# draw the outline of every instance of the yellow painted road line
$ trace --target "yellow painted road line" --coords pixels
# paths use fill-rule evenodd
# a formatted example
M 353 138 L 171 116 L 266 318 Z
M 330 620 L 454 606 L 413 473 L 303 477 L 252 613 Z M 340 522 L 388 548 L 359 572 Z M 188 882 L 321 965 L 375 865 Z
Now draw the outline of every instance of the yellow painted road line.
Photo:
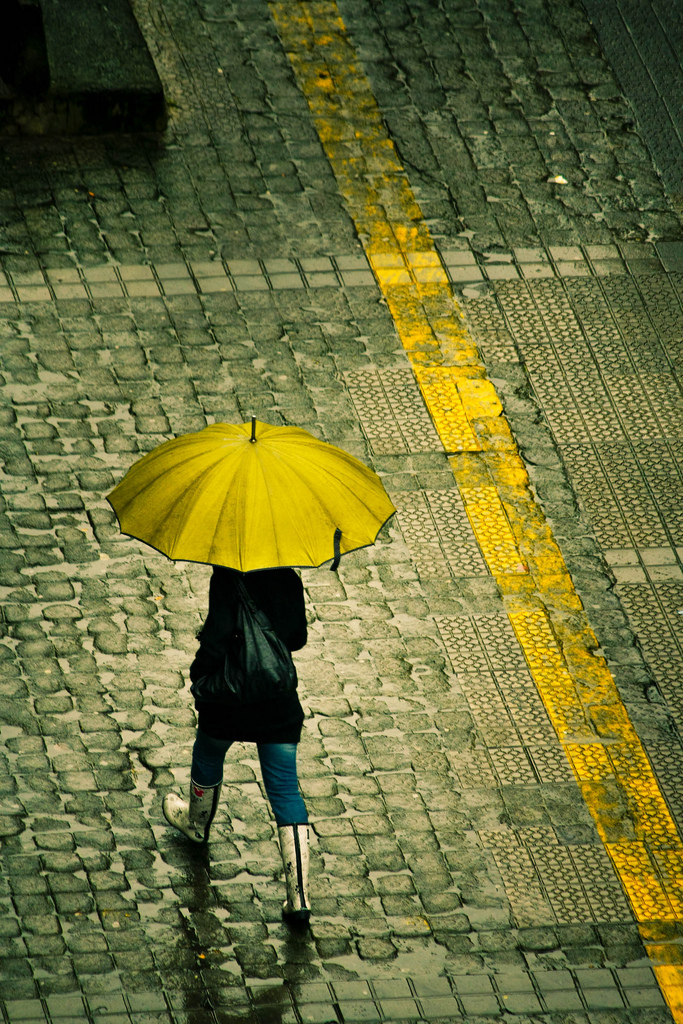
M 675 926 L 683 920 L 683 844 L 643 747 L 628 716 L 543 512 L 532 496 L 529 481 L 498 398 L 466 326 L 440 258 L 333 0 L 270 2 L 271 11 L 341 191 L 445 449 L 481 551 L 500 588 L 507 613 L 540 694 L 612 862 L 626 892 L 665 997 L 675 1020 L 683 1024 L 683 973 Z

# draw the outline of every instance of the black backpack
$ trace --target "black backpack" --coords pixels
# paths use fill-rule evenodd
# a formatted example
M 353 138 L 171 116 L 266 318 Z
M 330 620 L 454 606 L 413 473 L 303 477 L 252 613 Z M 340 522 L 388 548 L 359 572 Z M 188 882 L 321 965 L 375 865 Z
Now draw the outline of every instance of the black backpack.
M 237 579 L 236 584 L 238 597 L 233 632 L 225 639 L 222 650 L 211 649 L 203 642 L 190 670 L 192 695 L 198 700 L 223 704 L 249 704 L 273 700 L 291 693 L 296 689 L 297 677 L 291 653 L 273 629 L 266 614 L 256 606 L 242 582 Z

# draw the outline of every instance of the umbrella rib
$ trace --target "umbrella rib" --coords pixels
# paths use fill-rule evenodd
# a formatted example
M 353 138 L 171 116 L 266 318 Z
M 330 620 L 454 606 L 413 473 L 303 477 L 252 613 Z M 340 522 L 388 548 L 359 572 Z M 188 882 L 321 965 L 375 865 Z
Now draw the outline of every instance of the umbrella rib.
M 324 466 L 316 465 L 316 483 L 319 483 L 321 477 L 325 479 L 328 490 L 335 492 L 343 500 L 347 486 L 333 471 Z M 342 461 L 352 473 L 357 471 L 357 467 L 361 467 L 367 471 L 368 475 L 378 480 L 377 474 L 362 463 L 347 453 L 342 453 L 345 457 Z M 316 493 L 320 488 L 313 488 L 307 480 L 308 473 L 297 474 L 297 478 L 300 485 L 304 486 L 316 504 L 321 505 Z M 354 491 L 353 495 L 355 502 L 373 518 L 378 518 L 378 513 L 364 498 Z M 291 469 L 291 463 L 297 461 L 308 470 L 309 462 L 304 452 L 300 455 L 291 453 L 287 468 Z M 383 520 L 377 531 L 396 511 L 390 499 L 382 487 L 383 493 L 392 510 Z M 363 524 L 363 516 L 359 508 L 354 516 L 358 523 Z M 321 448 L 327 449 L 327 442 L 318 442 Z M 334 526 L 339 527 L 339 523 L 335 521 Z M 349 534 L 348 525 L 345 534 Z
M 229 487 L 225 492 L 225 493 L 221 508 L 216 520 L 217 527 L 209 549 L 209 564 L 215 564 L 213 560 L 213 555 L 217 545 L 216 539 L 218 532 L 218 527 L 223 517 L 223 515 L 228 505 L 228 500 L 231 496 Z
M 340 483 L 339 478 L 331 471 L 324 467 L 316 467 L 318 477 L 326 477 L 328 482 L 328 486 L 331 484 L 333 488 L 341 493 L 343 487 Z M 355 492 L 354 499 L 368 512 L 374 515 L 371 505 Z M 301 461 L 305 462 L 306 460 L 302 458 Z M 308 489 L 311 490 L 310 486 Z
M 216 462 L 201 473 L 193 482 L 189 491 L 199 491 L 199 483 L 205 483 L 210 476 L 223 468 L 222 462 Z M 188 522 L 195 513 L 194 505 L 189 503 L 178 523 L 175 531 L 174 544 L 185 529 Z M 186 498 L 188 493 L 187 490 L 181 497 Z M 180 498 L 176 505 L 182 500 Z M 199 494 L 200 499 L 202 494 Z M 220 521 L 220 514 L 218 518 Z
M 163 474 L 152 477 L 147 483 L 139 487 L 135 494 L 136 501 L 151 488 L 158 484 L 159 480 L 163 478 Z M 179 467 L 185 468 L 190 463 L 205 456 L 205 452 L 191 453 L 186 458 L 175 463 L 173 467 L 173 472 L 177 471 Z M 140 462 L 130 468 L 142 472 L 144 468 L 144 457 Z M 211 472 L 216 467 L 212 466 L 200 474 L 196 479 L 197 481 L 202 479 L 206 474 Z M 128 474 L 125 475 L 114 490 L 116 490 L 123 484 Z M 149 454 L 158 455 L 157 451 Z M 132 472 L 129 469 L 128 473 Z
M 270 519 L 274 524 L 275 518 L 271 487 L 269 485 L 268 479 L 265 472 L 263 463 L 259 460 L 258 467 L 264 486 L 267 497 L 270 514 Z M 273 539 L 275 546 L 277 560 L 279 565 L 280 553 L 280 546 L 278 540 L 278 533 L 275 529 L 273 532 Z

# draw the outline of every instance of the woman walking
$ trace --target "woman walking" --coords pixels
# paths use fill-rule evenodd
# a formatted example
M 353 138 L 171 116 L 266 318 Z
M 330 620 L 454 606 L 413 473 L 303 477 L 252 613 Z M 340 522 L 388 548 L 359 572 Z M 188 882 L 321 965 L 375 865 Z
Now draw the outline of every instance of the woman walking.
M 244 600 L 242 586 L 257 608 L 266 615 L 276 635 L 290 652 L 302 648 L 308 640 L 303 587 L 299 575 L 290 568 L 273 568 L 247 574 L 215 565 L 210 583 L 208 616 L 198 636 L 200 646 L 190 671 L 199 723 L 193 751 L 189 797 L 186 801 L 172 792 L 163 799 L 163 812 L 168 822 L 196 843 L 206 843 L 220 796 L 225 756 L 231 745 L 238 741 L 256 743 L 266 792 L 276 821 L 285 874 L 287 894 L 282 917 L 291 924 L 307 922 L 310 916 L 308 893 L 308 816 L 298 783 L 296 757 L 304 716 L 296 688 L 296 673 L 293 687 L 268 699 L 250 700 L 248 681 L 241 699 L 227 703 L 202 698 L 201 680 L 222 675 L 231 644 L 241 641 L 235 634 L 240 603 Z
M 219 798 L 225 754 L 234 741 L 256 742 L 266 790 L 277 824 L 287 883 L 286 921 L 307 921 L 308 818 L 297 781 L 296 752 L 304 716 L 296 692 L 296 673 L 289 653 L 304 646 L 307 634 L 302 583 L 291 567 L 318 567 L 331 559 L 335 572 L 343 555 L 374 543 L 381 528 L 396 511 L 377 474 L 348 453 L 294 426 L 264 424 L 252 416 L 250 424 L 211 424 L 200 431 L 168 440 L 136 462 L 108 497 L 123 531 L 171 557 L 213 565 L 208 617 L 199 635 L 201 645 L 190 671 L 199 718 L 188 801 L 169 793 L 162 804 L 166 819 L 195 843 L 206 842 Z M 222 699 L 221 684 L 226 683 L 229 700 Z

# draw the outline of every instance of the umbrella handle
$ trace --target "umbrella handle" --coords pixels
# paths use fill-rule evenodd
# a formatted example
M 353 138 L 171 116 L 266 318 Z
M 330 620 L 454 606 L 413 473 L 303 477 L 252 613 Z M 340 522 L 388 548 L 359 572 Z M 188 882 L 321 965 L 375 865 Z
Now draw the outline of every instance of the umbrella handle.
M 339 565 L 341 556 L 340 544 L 342 533 L 341 529 L 337 528 L 336 527 L 334 535 L 334 558 L 331 566 L 330 567 L 331 571 L 336 571 Z
M 256 440 L 256 417 L 252 415 L 251 420 L 251 433 L 250 442 L 255 444 Z

